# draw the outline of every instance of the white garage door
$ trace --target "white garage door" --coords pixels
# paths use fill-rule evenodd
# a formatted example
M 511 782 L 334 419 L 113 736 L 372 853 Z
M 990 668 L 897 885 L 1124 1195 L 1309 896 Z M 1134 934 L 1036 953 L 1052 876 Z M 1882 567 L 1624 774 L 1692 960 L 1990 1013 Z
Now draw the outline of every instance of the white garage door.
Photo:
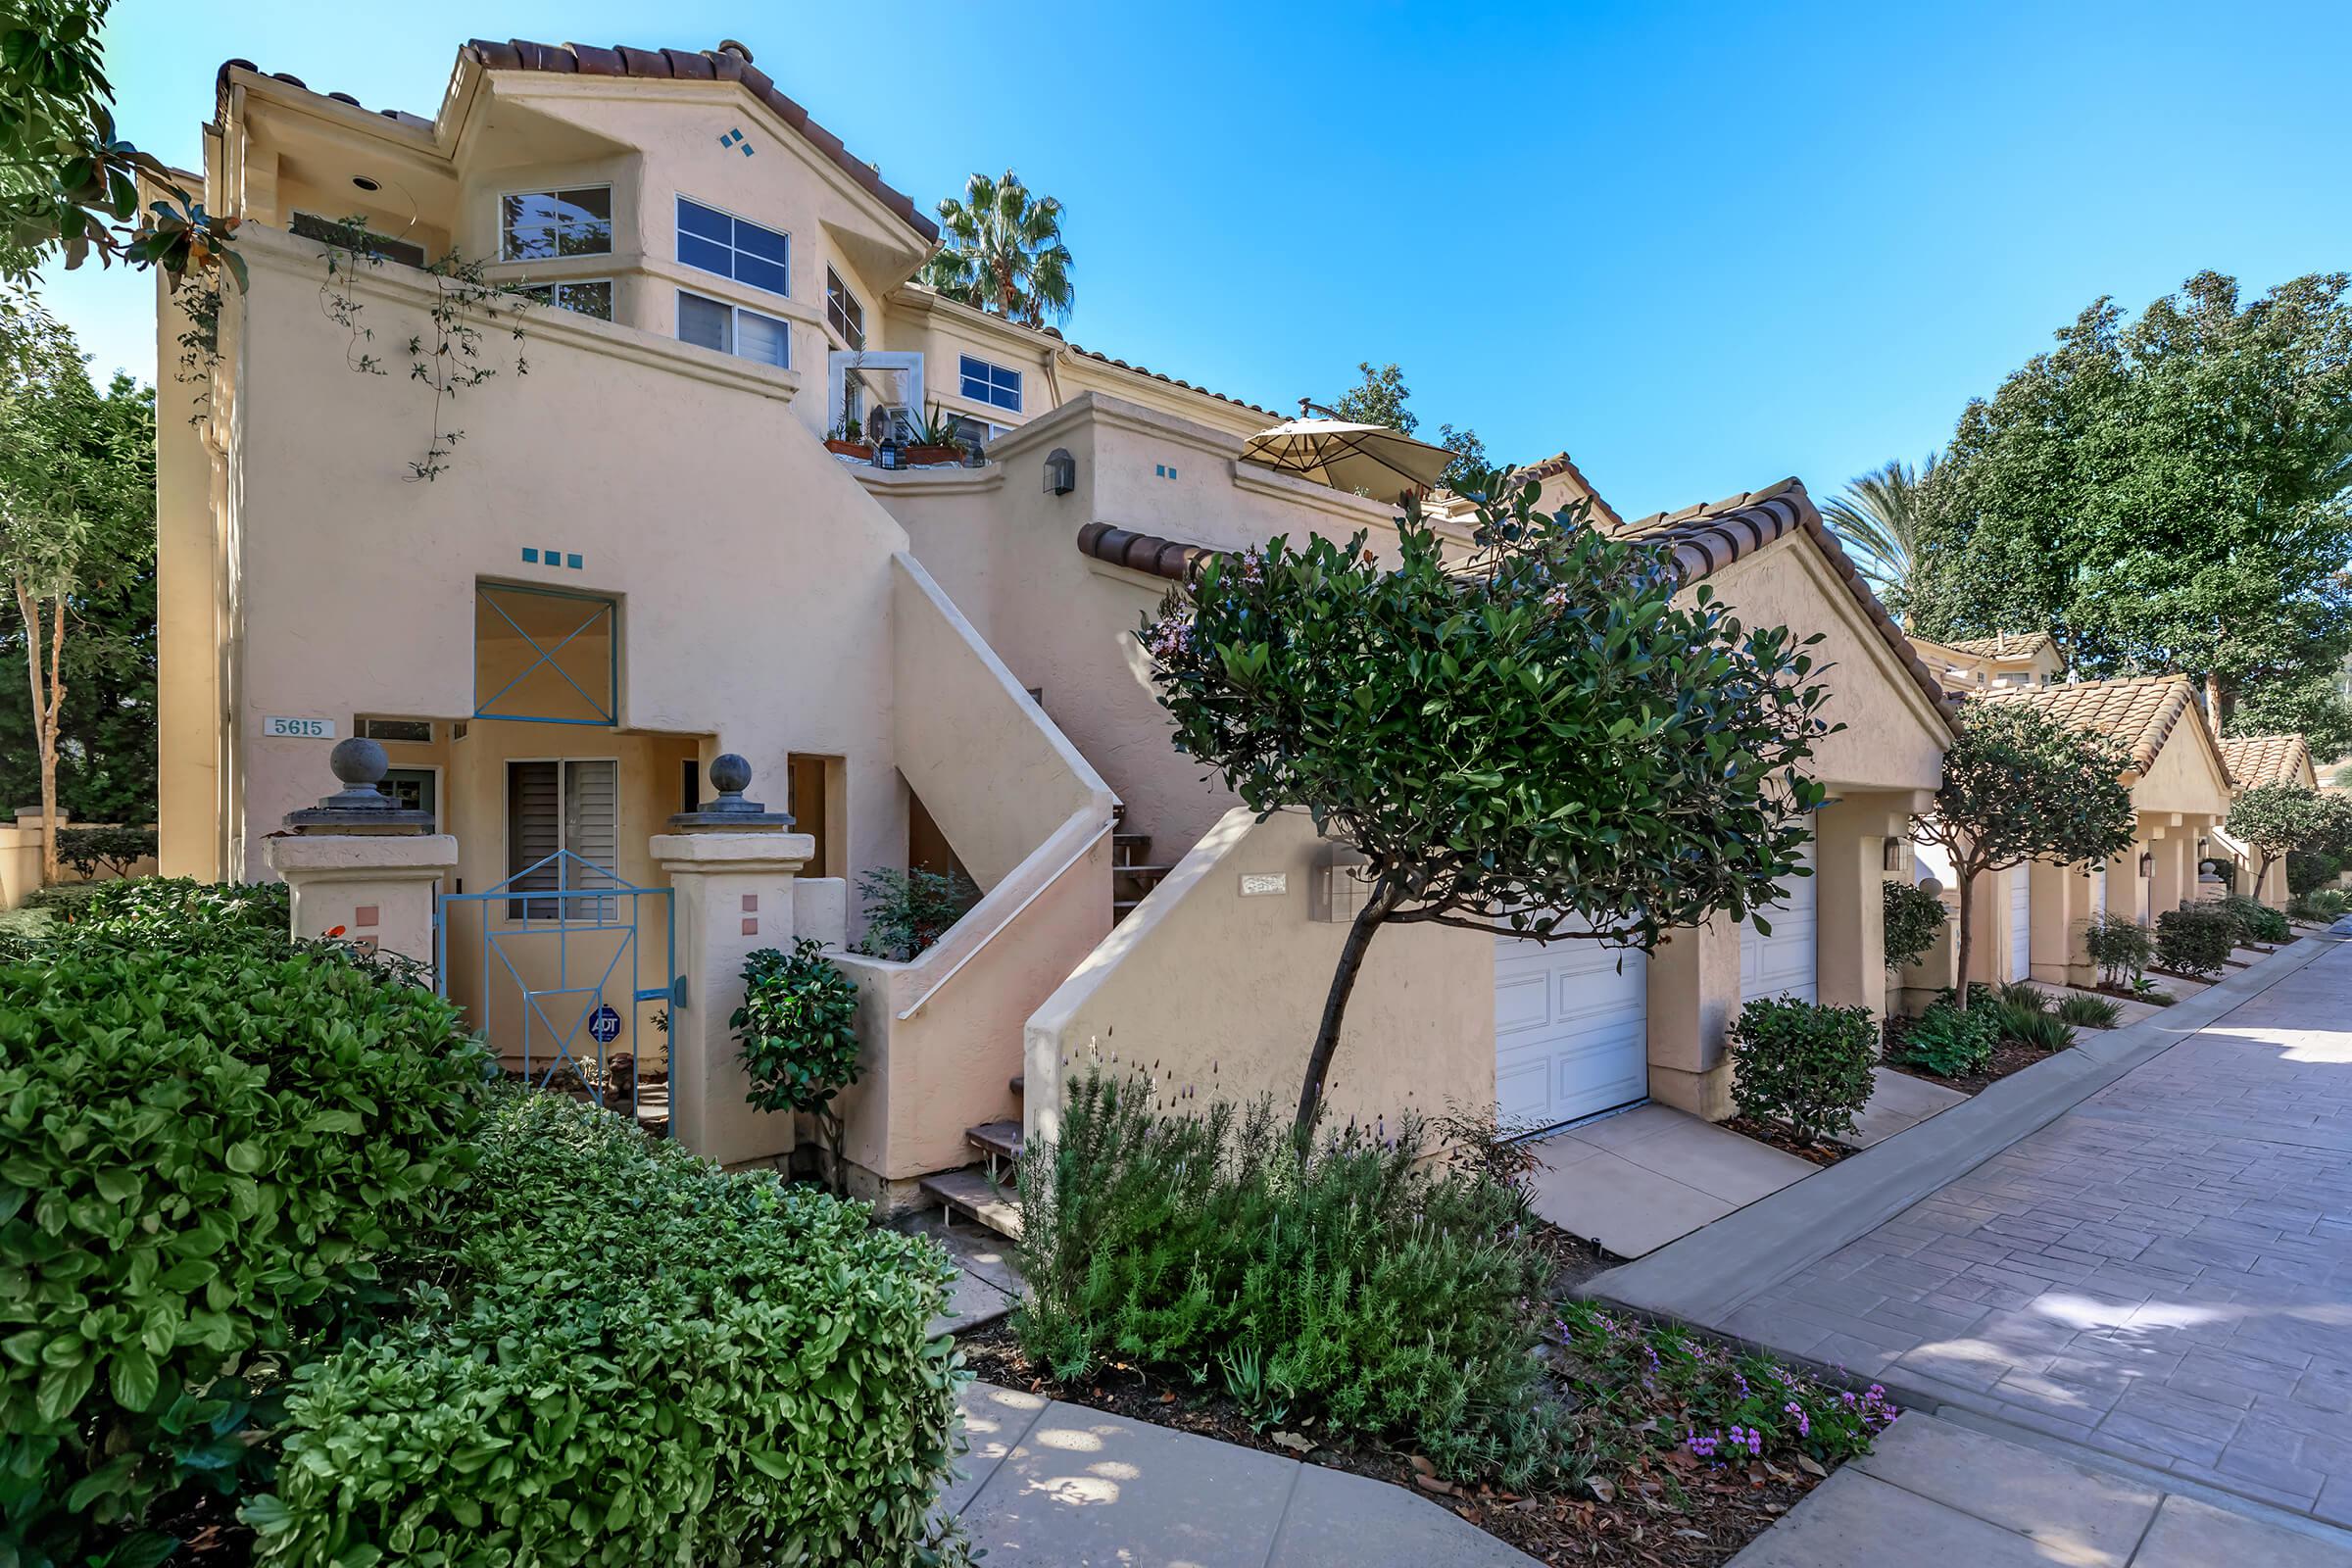
M 1501 1119 L 1533 1128 L 1556 1125 L 1639 1101 L 1647 1094 L 1646 956 L 1580 940 L 1545 944 L 1501 937 L 1495 951 L 1496 1100 Z
M 2010 928 L 2008 963 L 2005 978 L 2016 981 L 2027 978 L 2030 970 L 2031 902 L 2030 865 L 2020 864 L 2007 873 L 2009 880 L 2008 898 Z
M 2106 910 L 2107 869 L 2102 864 L 2093 870 L 2090 877 L 2090 907 L 2094 916 L 2103 916 Z
M 1787 900 L 1762 911 L 1762 916 L 1772 927 L 1771 936 L 1764 936 L 1751 921 L 1742 929 L 1740 951 L 1742 999 L 1759 999 L 1783 996 L 1809 1002 L 1817 1000 L 1817 877 L 1790 877 L 1782 884 Z M 1814 863 L 1814 848 L 1808 841 L 1799 858 L 1809 869 Z

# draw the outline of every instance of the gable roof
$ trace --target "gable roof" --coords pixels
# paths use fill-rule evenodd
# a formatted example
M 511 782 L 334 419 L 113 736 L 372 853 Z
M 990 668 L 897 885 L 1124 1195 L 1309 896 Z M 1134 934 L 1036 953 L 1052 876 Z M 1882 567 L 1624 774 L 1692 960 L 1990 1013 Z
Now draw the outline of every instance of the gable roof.
M 1948 725 L 1957 715 L 1951 699 L 1915 652 L 1822 519 L 1803 484 L 1793 476 L 1764 490 L 1622 524 L 1621 530 L 1670 547 L 1677 573 L 1685 584 L 1694 583 L 1793 532 L 1808 534 L 1930 705 Z M 1172 580 L 1185 580 L 1200 560 L 1219 553 L 1206 547 L 1092 521 L 1080 529 L 1075 543 L 1083 556 Z
M 2221 739 L 2218 744 L 2233 783 L 2241 787 L 2299 782 L 2308 771 L 2316 778 L 2316 769 L 2306 740 L 2300 733 L 2260 737 L 2234 737 Z
M 1594 514 L 1612 525 L 1623 525 L 1624 519 L 1585 475 L 1567 452 L 1563 450 L 1518 471 L 1517 478 L 1524 480 L 1531 479 L 1540 482 L 1555 476 L 1566 476 L 1591 499 Z
M 1964 654 L 1980 658 L 1998 660 L 2027 659 L 2055 647 L 2054 640 L 2047 632 L 2002 632 L 1986 637 L 1943 641 L 1942 646 Z
M 2067 726 L 2104 733 L 2129 749 L 2133 770 L 2144 775 L 2186 711 L 2195 706 L 2195 687 L 2186 675 L 2176 673 L 2113 678 L 2038 687 L 1994 688 L 1974 701 L 2027 703 Z
M 807 110 L 777 88 L 771 78 L 753 65 L 751 51 L 731 39 L 712 50 L 643 49 L 627 46 L 550 45 L 515 39 L 504 42 L 472 38 L 459 52 L 490 71 L 524 71 L 563 74 L 740 83 L 807 141 L 909 226 L 928 245 L 940 238 L 936 224 L 916 210 L 913 200 L 883 181 L 873 167 L 852 155 L 839 139 L 809 118 Z M 264 73 L 250 61 L 234 58 L 222 64 L 217 80 L 224 88 L 229 70 L 238 67 L 304 91 L 312 91 L 302 79 L 287 74 Z M 405 112 L 384 109 L 378 114 L 410 127 L 428 127 L 432 122 Z M 346 93 L 318 94 L 353 107 L 364 107 Z

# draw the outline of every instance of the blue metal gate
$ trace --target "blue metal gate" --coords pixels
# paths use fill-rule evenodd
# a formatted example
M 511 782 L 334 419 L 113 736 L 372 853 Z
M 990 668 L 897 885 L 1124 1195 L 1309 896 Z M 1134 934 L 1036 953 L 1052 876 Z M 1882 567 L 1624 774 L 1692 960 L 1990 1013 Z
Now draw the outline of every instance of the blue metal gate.
M 436 911 L 436 974 L 439 991 L 467 1009 L 477 1032 L 508 1071 L 536 1088 L 570 1093 L 630 1116 L 649 1131 L 667 1133 L 670 1120 L 669 1010 L 678 992 L 671 890 L 636 887 L 568 850 L 557 852 L 483 892 L 441 895 Z

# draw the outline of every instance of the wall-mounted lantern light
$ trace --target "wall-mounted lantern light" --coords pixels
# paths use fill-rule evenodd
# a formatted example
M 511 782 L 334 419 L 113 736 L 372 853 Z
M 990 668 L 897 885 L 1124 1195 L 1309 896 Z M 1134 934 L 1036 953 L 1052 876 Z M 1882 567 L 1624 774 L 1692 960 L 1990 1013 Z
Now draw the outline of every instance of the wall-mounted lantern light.
M 1046 457 L 1044 467 L 1044 493 L 1056 496 L 1069 494 L 1075 488 L 1075 461 L 1067 449 L 1056 448 Z
M 1886 872 L 1897 872 L 1908 869 L 1910 851 L 1907 841 L 1891 836 L 1884 840 L 1882 855 L 1882 870 Z
M 1340 844 L 1326 844 L 1318 856 L 1310 901 L 1310 917 L 1317 921 L 1339 924 L 1350 924 L 1363 906 L 1369 890 L 1368 858 L 1361 852 Z
M 2143 879 L 2152 878 L 2154 866 L 2154 858 L 2152 851 L 2143 851 L 2138 858 L 2137 869 L 2138 876 Z
M 901 449 L 895 438 L 878 443 L 875 453 L 875 464 L 880 469 L 895 470 L 901 467 Z

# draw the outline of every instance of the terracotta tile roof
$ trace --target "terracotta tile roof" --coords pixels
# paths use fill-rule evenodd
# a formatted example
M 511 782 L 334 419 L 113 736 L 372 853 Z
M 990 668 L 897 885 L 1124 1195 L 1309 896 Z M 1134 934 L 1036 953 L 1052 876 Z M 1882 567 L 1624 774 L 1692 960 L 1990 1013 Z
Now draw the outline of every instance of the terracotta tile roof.
M 2020 702 L 2029 704 L 2063 723 L 2107 734 L 2130 750 L 2134 771 L 2144 774 L 2186 711 L 2195 707 L 2196 689 L 2186 674 L 2172 674 L 2124 677 L 2028 688 L 1995 688 L 1973 700 L 1990 702 Z
M 2055 646 L 2053 638 L 2047 632 L 2002 632 L 1989 637 L 1944 641 L 1943 646 L 1964 654 L 1985 659 L 2004 660 L 2029 658 Z
M 988 313 L 994 318 L 1053 339 L 1060 343 L 1073 355 L 1243 408 L 1278 422 L 1287 416 L 1244 399 L 1211 390 L 1203 386 L 1095 351 L 1087 349 L 1065 338 L 1059 330 L 1051 326 L 1032 326 Z
M 2300 782 L 2307 770 L 2316 772 L 2305 738 L 2300 733 L 2269 736 L 2222 738 L 2218 743 L 2226 765 L 2234 783 L 2241 787 Z
M 779 90 L 769 76 L 753 65 L 750 51 L 729 39 L 714 50 L 641 49 L 627 46 L 550 45 L 516 39 L 503 42 L 473 38 L 460 52 L 490 71 L 529 71 L 553 74 L 742 83 L 752 94 L 913 229 L 929 245 L 940 238 L 936 223 L 916 210 L 913 200 L 884 182 L 872 167 L 852 155 L 838 138 L 808 118 L 808 111 Z M 248 60 L 230 60 L 222 65 L 218 81 L 224 87 L 230 68 L 241 68 L 310 92 L 305 81 L 287 74 L 264 74 Z M 378 112 L 405 124 L 427 125 L 430 122 L 395 110 Z M 322 95 L 359 108 L 357 100 L 339 92 Z
M 1519 477 L 1540 482 L 1554 476 L 1566 475 L 1592 501 L 1593 514 L 1613 525 L 1623 525 L 1624 519 L 1583 473 L 1567 452 L 1563 450 L 1519 471 Z
M 1695 582 L 1794 531 L 1810 535 L 1915 684 L 1948 724 L 1957 714 L 1951 699 L 1917 655 L 1822 519 L 1802 483 L 1792 477 L 1764 490 L 1622 524 L 1625 531 L 1671 546 L 1677 571 L 1686 583 Z M 1200 559 L 1216 553 L 1209 548 L 1094 522 L 1081 527 L 1076 540 L 1080 554 L 1173 580 L 1183 580 Z

